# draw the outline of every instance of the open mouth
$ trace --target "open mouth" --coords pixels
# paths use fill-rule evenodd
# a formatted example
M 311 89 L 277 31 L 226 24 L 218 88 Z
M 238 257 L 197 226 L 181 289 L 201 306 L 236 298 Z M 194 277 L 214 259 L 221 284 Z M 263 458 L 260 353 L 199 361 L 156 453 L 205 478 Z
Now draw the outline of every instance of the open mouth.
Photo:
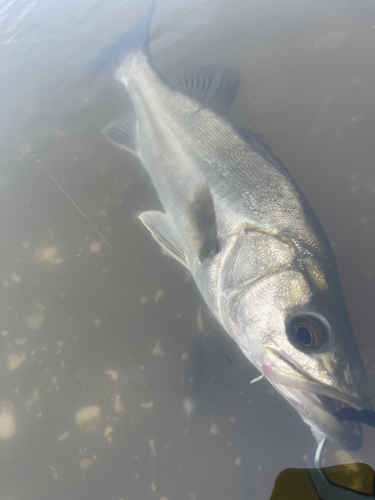
M 288 387 L 289 391 L 295 392 L 304 395 L 309 396 L 309 400 L 314 400 L 318 405 L 323 407 L 333 416 L 341 421 L 350 419 L 350 415 L 365 410 L 373 410 L 373 406 L 370 398 L 362 399 L 356 398 L 342 394 L 342 399 L 328 395 L 325 387 L 323 385 L 321 393 L 315 387 L 310 390 L 306 389 L 294 389 Z
M 266 377 L 272 382 L 287 389 L 297 390 L 298 392 L 308 394 L 318 400 L 330 413 L 334 415 L 346 408 L 352 408 L 356 410 L 372 410 L 373 406 L 370 398 L 357 395 L 351 395 L 340 391 L 339 389 L 315 380 L 307 375 L 284 353 L 278 352 L 272 348 L 267 348 L 263 354 L 263 368 L 269 366 L 285 365 L 289 368 L 283 371 L 277 370 L 267 370 Z
M 342 400 L 326 394 L 315 392 L 316 396 L 326 409 L 331 413 L 336 416 L 342 416 L 349 415 L 354 412 L 364 410 L 372 410 L 373 406 L 370 398 L 362 399 L 356 399 L 352 397 L 343 394 Z
M 333 440 L 342 444 L 346 449 L 354 451 L 361 448 L 363 435 L 361 427 L 358 423 L 363 423 L 375 426 L 375 413 L 371 411 L 373 407 L 370 399 L 356 399 L 343 394 L 343 400 L 317 392 L 299 391 L 301 395 L 305 394 L 307 403 L 302 409 L 301 413 L 305 415 L 311 426 Z M 316 421 L 313 414 L 317 411 L 316 415 L 317 419 Z M 316 410 L 312 409 L 315 405 Z
M 284 386 L 277 384 L 273 384 L 276 389 L 283 394 L 289 402 L 300 414 L 303 419 L 311 428 L 315 436 L 319 439 L 323 436 L 331 440 L 339 443 L 347 449 L 352 451 L 360 449 L 362 445 L 362 432 L 358 418 L 350 416 L 351 411 L 359 413 L 361 412 L 355 408 L 363 408 L 361 404 L 352 405 L 345 401 L 324 394 L 320 394 L 315 391 L 302 390 Z M 345 412 L 349 412 L 349 418 L 345 416 Z M 343 411 L 343 419 L 341 417 Z
M 320 394 L 316 394 L 318 398 L 328 411 L 333 414 L 336 415 L 344 409 L 353 408 L 357 410 L 361 410 L 363 406 L 355 405 L 350 405 L 340 400 L 326 395 Z
M 371 400 L 368 396 L 354 393 L 349 394 L 336 387 L 318 381 L 305 374 L 285 353 L 281 353 L 272 348 L 268 348 L 263 352 L 262 367 L 266 373 L 266 377 L 300 414 L 303 419 L 312 429 L 315 435 L 325 436 L 332 440 L 340 443 L 348 449 L 352 450 L 359 449 L 362 444 L 362 434 L 359 422 L 367 423 L 363 418 L 369 418 L 365 413 L 374 414 Z
M 354 430 L 355 428 L 355 423 L 361 423 L 375 427 L 375 414 L 372 403 L 370 399 L 362 401 L 362 405 L 351 405 L 332 397 L 316 394 L 317 397 L 327 410 L 334 415 L 336 419 L 343 423 L 348 428 Z

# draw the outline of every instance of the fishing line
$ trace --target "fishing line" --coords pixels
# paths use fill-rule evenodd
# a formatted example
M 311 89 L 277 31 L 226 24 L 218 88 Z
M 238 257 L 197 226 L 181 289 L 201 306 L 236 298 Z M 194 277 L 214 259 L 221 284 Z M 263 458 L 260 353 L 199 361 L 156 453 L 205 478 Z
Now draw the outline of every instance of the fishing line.
M 52 180 L 62 192 L 79 212 L 95 231 L 111 250 L 113 250 L 109 243 L 103 235 L 89 219 L 81 209 L 74 201 L 57 180 L 50 172 L 45 165 L 41 162 L 37 156 L 33 153 L 32 155 L 45 172 Z

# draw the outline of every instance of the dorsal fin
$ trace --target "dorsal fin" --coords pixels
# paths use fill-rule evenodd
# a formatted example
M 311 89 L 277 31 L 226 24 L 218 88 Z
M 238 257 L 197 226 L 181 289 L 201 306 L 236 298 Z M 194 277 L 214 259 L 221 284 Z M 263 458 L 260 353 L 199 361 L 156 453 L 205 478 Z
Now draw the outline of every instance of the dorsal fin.
M 212 108 L 216 111 L 222 113 L 229 113 L 230 109 L 239 87 L 239 70 L 225 67 L 211 66 L 206 67 L 195 67 L 176 75 L 170 79 L 170 83 L 178 90 L 189 95 L 203 104 Z
M 215 256 L 219 251 L 219 246 L 217 233 L 216 220 L 212 195 L 207 185 L 201 185 L 196 191 L 193 198 L 188 207 L 187 214 L 187 225 L 190 236 L 192 240 L 193 246 L 201 263 L 206 259 Z

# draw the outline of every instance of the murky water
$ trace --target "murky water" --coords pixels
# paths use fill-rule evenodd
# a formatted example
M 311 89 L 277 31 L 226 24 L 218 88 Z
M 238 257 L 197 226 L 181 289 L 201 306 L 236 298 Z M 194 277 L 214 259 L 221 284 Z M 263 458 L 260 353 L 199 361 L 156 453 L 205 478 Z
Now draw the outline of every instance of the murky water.
M 161 207 L 153 187 L 138 161 L 110 145 L 99 131 L 129 105 L 125 90 L 114 79 L 85 74 L 85 65 L 134 23 L 147 9 L 149 2 L 48 2 L 4 1 L 0 9 L 2 66 L 1 99 L 1 212 L 2 216 L 0 436 L 0 500 L 88 499 L 268 500 L 278 473 L 289 467 L 303 468 L 314 438 L 295 410 L 263 380 L 251 386 L 248 381 L 259 375 L 210 316 L 187 270 L 162 253 L 136 216 L 141 212 Z M 262 135 L 291 172 L 317 214 L 334 248 L 353 327 L 368 375 L 371 394 L 375 397 L 375 231 L 375 64 L 375 6 L 369 2 L 210 0 L 185 2 L 158 1 L 151 31 L 153 60 L 163 73 L 193 66 L 213 64 L 240 68 L 242 82 L 231 116 L 236 125 L 249 124 Z M 365 428 L 365 445 L 349 459 L 375 466 L 375 431 Z M 339 448 L 327 446 L 326 465 L 343 460 Z

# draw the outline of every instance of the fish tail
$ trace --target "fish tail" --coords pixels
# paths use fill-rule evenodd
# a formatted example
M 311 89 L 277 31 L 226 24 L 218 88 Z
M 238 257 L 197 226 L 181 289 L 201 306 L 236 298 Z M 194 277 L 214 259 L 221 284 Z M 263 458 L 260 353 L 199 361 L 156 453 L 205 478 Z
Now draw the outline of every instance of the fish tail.
M 153 13 L 155 8 L 156 0 L 154 0 L 145 15 L 125 33 L 93 60 L 88 67 L 89 72 L 100 74 L 112 75 L 128 56 L 143 46 L 147 52 L 148 51 L 149 39 L 149 32 Z

